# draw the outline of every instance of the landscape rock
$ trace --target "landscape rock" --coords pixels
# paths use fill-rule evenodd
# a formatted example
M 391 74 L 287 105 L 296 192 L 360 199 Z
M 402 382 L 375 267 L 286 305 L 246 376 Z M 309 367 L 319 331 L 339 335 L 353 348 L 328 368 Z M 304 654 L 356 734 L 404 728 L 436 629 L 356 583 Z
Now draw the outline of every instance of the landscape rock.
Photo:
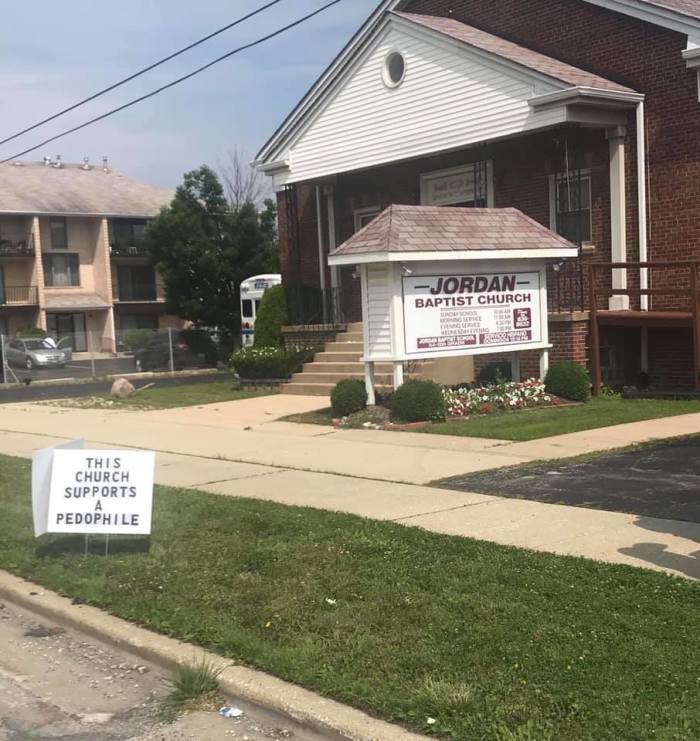
M 115 380 L 111 389 L 111 395 L 118 398 L 125 398 L 129 397 L 135 393 L 135 388 L 126 378 L 120 378 Z

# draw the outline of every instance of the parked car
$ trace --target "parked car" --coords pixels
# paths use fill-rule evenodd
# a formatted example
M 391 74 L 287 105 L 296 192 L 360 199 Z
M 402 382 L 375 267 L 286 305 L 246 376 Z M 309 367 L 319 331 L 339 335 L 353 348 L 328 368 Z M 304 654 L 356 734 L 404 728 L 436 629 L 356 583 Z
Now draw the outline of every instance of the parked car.
M 30 339 L 13 339 L 5 347 L 6 362 L 10 365 L 21 366 L 29 370 L 36 368 L 49 367 L 64 367 L 66 363 L 66 357 L 64 352 L 42 338 L 34 338 Z
M 217 358 L 216 347 L 210 336 L 202 330 L 184 330 L 178 331 L 172 330 L 172 357 L 174 369 L 179 370 L 189 367 L 204 367 L 215 366 Z M 134 351 L 134 356 L 136 367 L 143 371 L 170 370 L 170 334 L 166 331 L 160 331 L 146 342 L 144 346 Z

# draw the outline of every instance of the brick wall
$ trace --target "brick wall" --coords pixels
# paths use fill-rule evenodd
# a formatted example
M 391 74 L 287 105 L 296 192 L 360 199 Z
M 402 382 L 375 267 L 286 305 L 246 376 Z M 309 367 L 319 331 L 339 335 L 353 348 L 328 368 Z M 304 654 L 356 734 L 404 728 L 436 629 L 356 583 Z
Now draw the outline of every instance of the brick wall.
M 695 72 L 686 69 L 681 53 L 687 42 L 683 35 L 577 0 L 419 0 L 406 0 L 399 9 L 419 13 L 450 16 L 646 93 L 649 177 L 649 256 L 651 260 L 700 259 L 700 115 Z M 338 175 L 336 187 L 336 219 L 339 244 L 353 234 L 353 209 L 377 205 L 385 207 L 393 203 L 420 203 L 419 174 L 477 160 L 493 159 L 496 206 L 515 206 L 545 225 L 549 226 L 548 174 L 551 168 L 551 141 L 557 132 L 545 132 L 479 148 L 406 162 L 358 173 Z M 592 172 L 593 240 L 597 251 L 585 260 L 608 261 L 610 257 L 609 147 L 602 131 L 586 131 L 586 161 Z M 659 379 L 665 375 L 667 385 L 687 376 L 691 339 L 679 330 L 650 343 L 650 361 Z M 314 187 L 299 185 L 299 232 L 302 249 L 301 277 L 304 281 L 318 285 L 318 255 Z M 626 146 L 627 220 L 627 256 L 632 262 L 638 258 L 637 225 L 636 150 L 634 115 L 629 113 Z M 584 327 L 552 328 L 553 359 L 568 352 L 577 358 L 585 356 Z M 652 275 L 653 288 L 687 286 L 687 272 L 663 270 Z M 287 270 L 284 211 L 280 208 L 280 245 L 283 273 Z M 677 297 L 653 297 L 651 308 L 682 308 Z M 611 285 L 607 271 L 599 271 L 601 285 Z M 638 275 L 628 275 L 629 286 L 638 286 Z
M 700 112 L 695 71 L 687 69 L 681 54 L 686 45 L 686 36 L 577 0 L 448 0 L 407 0 L 399 6 L 403 11 L 451 17 L 646 93 L 648 140 L 650 224 L 649 251 L 651 260 L 700 259 Z M 636 150 L 634 131 L 630 120 L 627 147 L 628 260 L 637 259 L 637 235 Z M 672 287 L 682 280 L 687 281 L 685 274 L 661 271 L 653 277 L 654 287 Z M 677 305 L 677 300 L 665 297 L 653 297 L 652 306 L 659 309 Z M 630 276 L 630 285 L 636 285 L 637 276 Z M 606 213 L 601 208 L 598 218 L 605 219 Z

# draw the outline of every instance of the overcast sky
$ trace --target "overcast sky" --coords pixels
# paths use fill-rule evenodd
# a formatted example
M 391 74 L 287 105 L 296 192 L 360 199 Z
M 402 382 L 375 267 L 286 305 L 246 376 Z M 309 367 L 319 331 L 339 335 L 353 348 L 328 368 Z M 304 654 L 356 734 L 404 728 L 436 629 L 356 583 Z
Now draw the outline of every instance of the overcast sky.
M 62 154 L 64 161 L 81 162 L 86 155 L 98 164 L 106 154 L 114 167 L 150 184 L 173 187 L 179 183 L 184 172 L 205 163 L 216 166 L 235 145 L 252 156 L 376 6 L 379 0 L 346 0 L 305 24 L 254 49 L 249 50 L 156 97 L 26 156 L 39 161 L 44 155 Z M 3 20 L 0 31 L 0 140 L 100 89 L 264 4 L 264 0 L 129 0 L 98 2 L 93 0 L 35 0 L 31 2 L 3 3 Z M 278 5 L 141 78 L 21 138 L 0 147 L 0 158 L 10 157 L 52 135 L 137 97 L 240 45 L 249 42 L 325 4 L 326 0 L 283 0 Z

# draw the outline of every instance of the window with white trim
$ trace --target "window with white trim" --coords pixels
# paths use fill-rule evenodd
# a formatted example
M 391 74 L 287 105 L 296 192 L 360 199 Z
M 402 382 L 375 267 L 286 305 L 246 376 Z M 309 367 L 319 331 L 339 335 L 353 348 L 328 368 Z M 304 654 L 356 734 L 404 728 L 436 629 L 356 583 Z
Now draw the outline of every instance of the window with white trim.
M 592 215 L 591 176 L 589 170 L 567 176 L 566 174 L 550 175 L 550 229 L 575 244 L 592 245 Z
M 381 212 L 381 206 L 373 206 L 354 210 L 354 231 L 357 232 L 373 221 Z
M 422 174 L 420 178 L 421 200 L 421 205 L 441 206 L 494 207 L 493 173 L 492 161 L 488 161 Z

